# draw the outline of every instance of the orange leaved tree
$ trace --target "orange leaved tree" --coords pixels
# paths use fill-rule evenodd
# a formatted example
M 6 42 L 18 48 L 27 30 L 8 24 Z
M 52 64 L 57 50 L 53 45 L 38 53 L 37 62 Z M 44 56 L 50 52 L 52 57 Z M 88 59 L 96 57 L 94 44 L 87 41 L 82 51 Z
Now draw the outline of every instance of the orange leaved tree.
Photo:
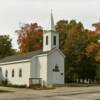
M 42 41 L 43 31 L 41 26 L 40 26 L 36 23 L 33 23 L 29 24 L 24 24 L 24 25 L 20 27 L 20 29 L 15 32 L 18 34 L 18 43 L 20 51 L 23 53 L 29 52 L 41 49 L 42 47 Z

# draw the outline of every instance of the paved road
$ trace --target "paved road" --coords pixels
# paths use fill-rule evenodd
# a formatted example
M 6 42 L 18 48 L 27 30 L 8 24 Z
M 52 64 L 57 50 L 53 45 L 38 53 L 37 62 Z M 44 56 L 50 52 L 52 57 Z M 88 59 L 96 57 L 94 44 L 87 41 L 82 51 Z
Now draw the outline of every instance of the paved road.
M 40 90 L 25 89 L 8 88 L 0 87 L 0 89 L 13 91 L 14 92 L 4 93 L 0 93 L 0 100 L 100 100 L 100 87 L 98 86 L 96 87 L 63 87 L 51 90 L 42 90 L 38 91 Z

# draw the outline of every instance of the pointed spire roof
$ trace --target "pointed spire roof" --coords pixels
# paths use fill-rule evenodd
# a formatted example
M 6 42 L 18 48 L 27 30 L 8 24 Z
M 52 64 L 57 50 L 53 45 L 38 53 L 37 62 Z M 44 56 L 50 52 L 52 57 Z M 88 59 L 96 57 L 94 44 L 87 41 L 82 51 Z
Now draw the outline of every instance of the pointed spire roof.
M 51 9 L 51 13 L 50 24 L 50 30 L 55 31 L 55 28 L 53 15 L 52 11 Z

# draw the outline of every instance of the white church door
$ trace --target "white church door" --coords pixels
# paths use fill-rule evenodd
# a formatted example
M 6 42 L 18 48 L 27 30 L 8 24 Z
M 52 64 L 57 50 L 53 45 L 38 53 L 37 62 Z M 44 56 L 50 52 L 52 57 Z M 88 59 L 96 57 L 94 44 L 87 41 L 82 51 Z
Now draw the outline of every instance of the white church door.
M 59 84 L 60 82 L 59 77 L 60 79 L 59 72 L 53 72 L 53 84 Z

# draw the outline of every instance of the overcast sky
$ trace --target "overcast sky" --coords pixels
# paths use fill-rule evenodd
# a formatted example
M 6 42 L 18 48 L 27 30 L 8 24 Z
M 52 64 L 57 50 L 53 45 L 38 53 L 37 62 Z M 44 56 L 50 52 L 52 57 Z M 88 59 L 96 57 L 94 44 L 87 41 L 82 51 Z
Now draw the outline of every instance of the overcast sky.
M 63 19 L 69 19 L 67 20 L 75 19 L 82 22 L 86 28 L 91 28 L 91 25 L 92 23 L 100 21 L 100 0 L 0 0 L 0 34 L 9 34 L 13 40 L 13 47 L 16 48 L 17 48 L 17 44 L 16 39 L 17 41 L 17 35 L 15 34 L 15 30 L 17 30 L 21 24 L 22 23 L 27 23 L 36 22 L 40 24 L 38 25 L 44 26 L 42 27 L 47 28 L 49 24 L 50 20 L 50 13 L 51 7 L 53 10 L 54 17 L 55 21 L 55 24 L 58 20 Z

